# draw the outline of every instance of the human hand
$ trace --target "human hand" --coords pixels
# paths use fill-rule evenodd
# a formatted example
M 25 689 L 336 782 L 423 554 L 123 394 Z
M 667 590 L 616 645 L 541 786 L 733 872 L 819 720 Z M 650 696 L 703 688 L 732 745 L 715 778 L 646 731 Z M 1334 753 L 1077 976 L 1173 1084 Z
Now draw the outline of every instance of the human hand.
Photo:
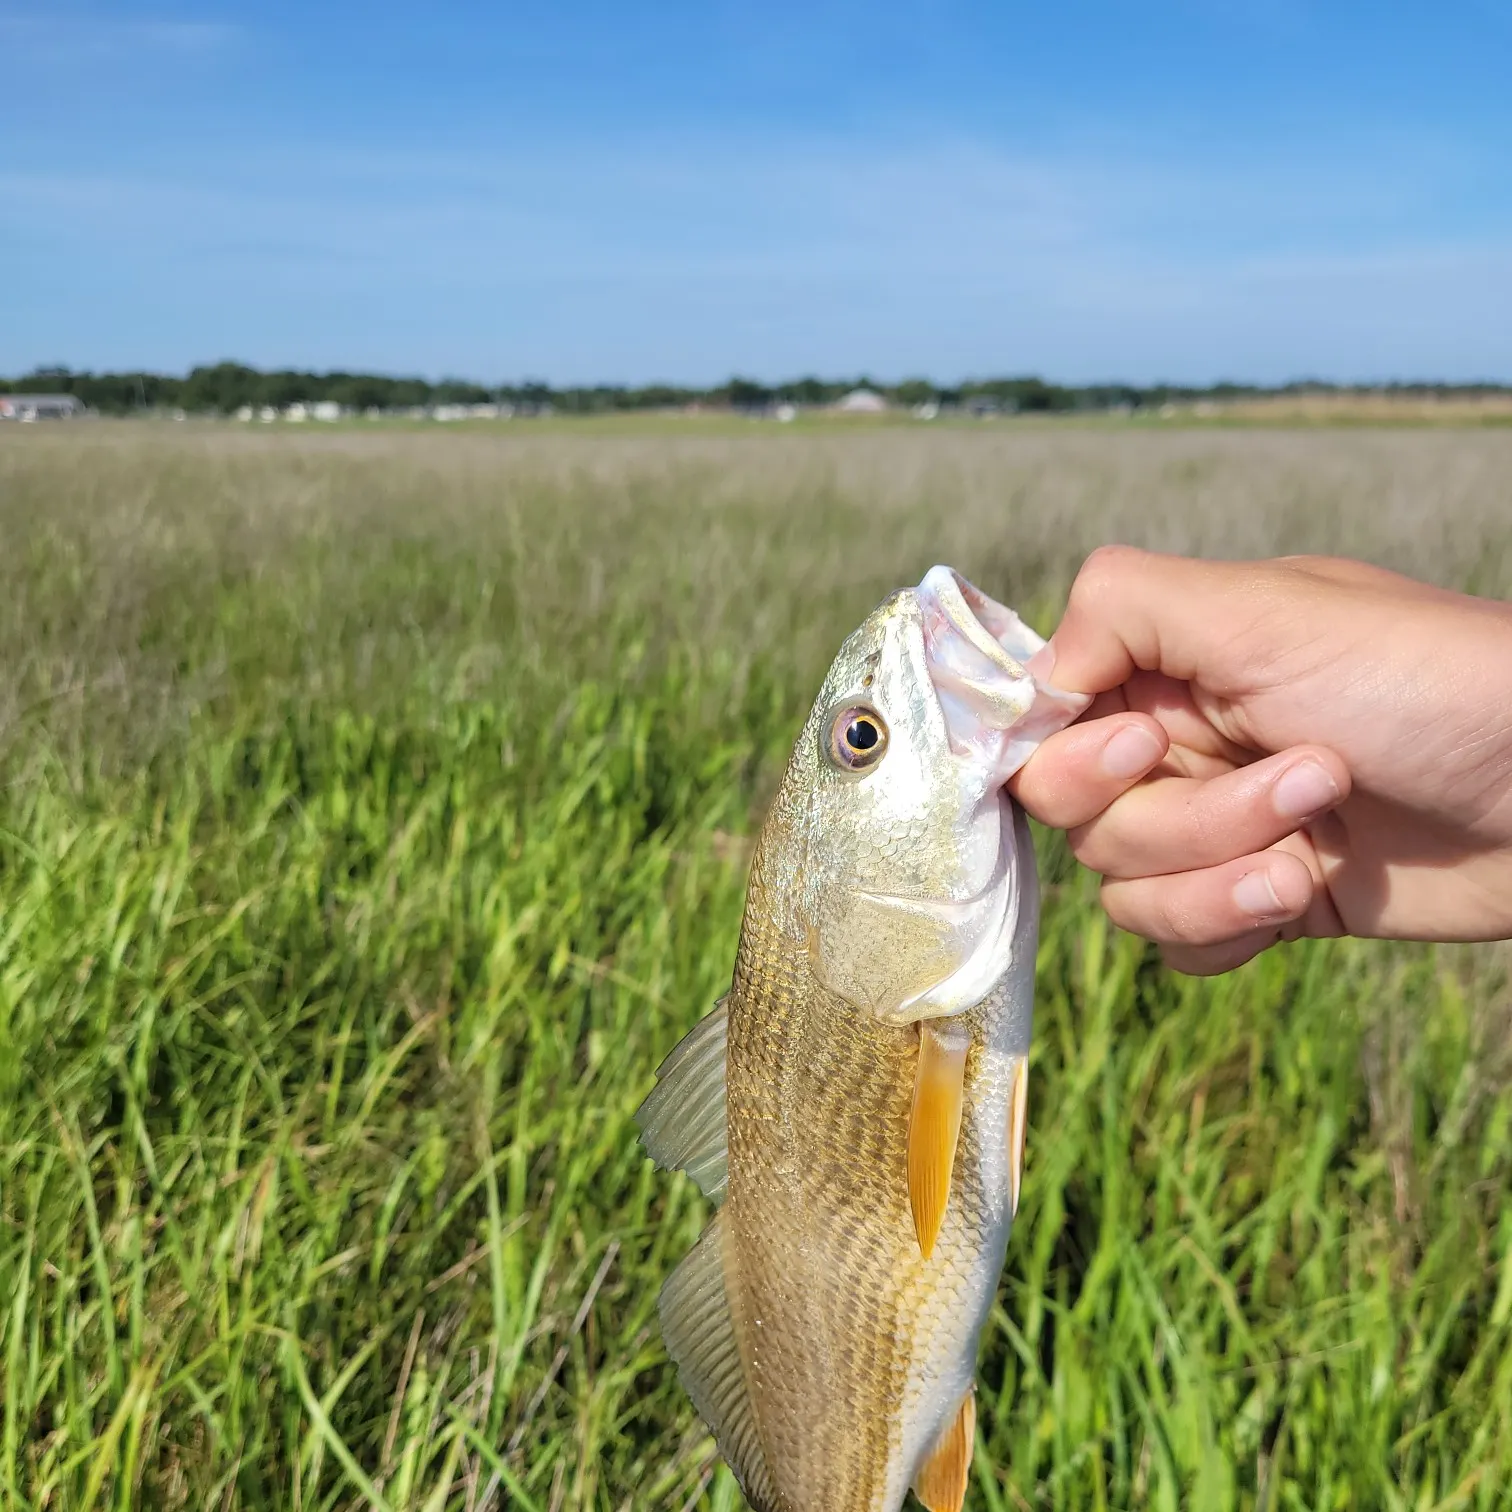
M 1045 741 L 1009 786 L 1033 817 L 1066 831 L 1077 859 L 1103 875 L 1102 901 L 1114 923 L 1159 942 L 1169 965 L 1196 975 L 1229 970 L 1281 939 L 1346 934 L 1407 939 L 1478 940 L 1512 937 L 1512 606 L 1441 590 L 1343 558 L 1296 557 L 1249 563 L 1204 562 L 1110 546 L 1089 556 L 1073 586 L 1064 618 L 1033 670 L 1062 689 L 1099 695 L 1079 722 Z

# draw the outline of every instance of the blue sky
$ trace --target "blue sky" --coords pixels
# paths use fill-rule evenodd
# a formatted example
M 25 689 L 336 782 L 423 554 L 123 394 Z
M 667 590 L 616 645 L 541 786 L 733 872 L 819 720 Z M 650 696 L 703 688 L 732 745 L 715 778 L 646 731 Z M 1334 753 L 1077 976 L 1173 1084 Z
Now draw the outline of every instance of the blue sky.
M 564 382 L 721 379 L 868 372 L 880 378 L 1034 372 L 1064 380 L 1512 379 L 1512 3 L 1407 4 L 1260 0 L 968 5 L 932 0 L 757 5 L 716 0 L 426 6 L 345 0 L 85 5 L 0 1 L 0 373 L 44 363 L 174 370 L 213 360 Z

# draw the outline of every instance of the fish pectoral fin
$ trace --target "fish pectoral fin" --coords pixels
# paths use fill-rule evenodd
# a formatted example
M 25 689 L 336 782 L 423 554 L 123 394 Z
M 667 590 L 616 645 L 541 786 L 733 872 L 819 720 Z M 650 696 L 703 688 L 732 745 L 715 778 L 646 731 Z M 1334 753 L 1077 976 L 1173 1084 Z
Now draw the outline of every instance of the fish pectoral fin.
M 724 1213 L 716 1214 L 698 1242 L 665 1283 L 658 1300 L 664 1343 L 693 1405 L 713 1433 L 720 1450 L 749 1502 L 760 1512 L 778 1512 L 781 1505 L 766 1460 L 751 1399 L 731 1299 Z
M 1010 1093 L 1008 1140 L 1008 1179 L 1010 1215 L 1016 1217 L 1020 1200 L 1025 1149 L 1027 1110 L 1027 1087 L 1028 1061 L 1026 1056 L 1019 1060 L 1015 1068 Z
M 969 1037 L 964 1027 L 945 1021 L 925 1021 L 919 1028 L 919 1052 L 909 1131 L 907 1169 L 910 1204 L 920 1250 L 927 1260 L 932 1254 L 948 1201 L 961 1122 L 965 1071 Z
M 644 1147 L 659 1168 L 684 1170 L 706 1196 L 717 1202 L 723 1200 L 727 1184 L 727 1151 L 725 1065 L 727 1034 L 726 999 L 721 999 L 712 1012 L 699 1021 L 668 1055 L 656 1072 L 657 1082 L 635 1114 Z
M 951 1421 L 946 1427 L 920 1468 L 913 1484 L 914 1494 L 929 1512 L 960 1512 L 965 1496 L 974 1444 L 976 1414 L 973 1390 L 969 1390 Z

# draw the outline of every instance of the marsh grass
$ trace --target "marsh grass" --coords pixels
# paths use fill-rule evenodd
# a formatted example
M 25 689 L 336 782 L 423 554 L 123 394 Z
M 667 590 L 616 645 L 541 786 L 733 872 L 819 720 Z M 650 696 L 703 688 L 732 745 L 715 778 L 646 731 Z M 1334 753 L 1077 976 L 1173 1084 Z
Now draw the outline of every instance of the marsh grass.
M 1340 549 L 1491 594 L 1512 590 L 1512 433 L 1061 431 L 724 437 L 293 435 L 107 425 L 0 439 L 0 1507 L 720 1509 L 741 1503 L 664 1361 L 654 1294 L 706 1217 L 696 1190 L 643 1161 L 629 1121 L 658 1060 L 727 984 L 750 834 L 806 703 L 838 640 L 885 590 L 947 559 L 1046 625 L 1081 555 L 1108 538 L 1223 555 Z M 1026 1197 L 984 1348 L 972 1507 L 1496 1507 L 1512 1481 L 1511 1001 L 1498 955 L 1337 945 L 1289 950 L 1214 983 L 1172 978 L 1139 943 L 1109 930 L 1055 838 L 1040 836 L 1046 886 Z

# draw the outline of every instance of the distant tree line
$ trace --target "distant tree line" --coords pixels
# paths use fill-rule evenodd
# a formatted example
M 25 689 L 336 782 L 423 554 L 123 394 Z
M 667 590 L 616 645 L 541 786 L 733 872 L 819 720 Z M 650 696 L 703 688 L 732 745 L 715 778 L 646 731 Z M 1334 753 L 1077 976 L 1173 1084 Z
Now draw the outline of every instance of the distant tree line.
M 1271 387 L 1225 382 L 1207 386 L 1105 384 L 1081 386 L 1057 385 L 1032 376 L 973 380 L 947 387 L 919 377 L 888 385 L 865 377 L 833 381 L 811 377 L 769 385 L 739 376 L 710 389 L 659 384 L 637 387 L 614 385 L 557 388 L 540 381 L 487 385 L 460 379 L 429 380 L 344 372 L 261 371 L 232 361 L 194 368 L 184 377 L 144 372 L 94 373 L 47 366 L 15 379 L 0 378 L 0 393 L 41 392 L 74 394 L 93 410 L 116 415 L 163 409 L 229 415 L 240 409 L 333 401 L 351 410 L 400 410 L 441 405 L 498 403 L 575 415 L 687 407 L 694 404 L 753 411 L 784 403 L 806 406 L 827 405 L 857 387 L 871 388 L 896 405 L 974 405 L 1030 413 L 1157 408 L 1165 404 L 1354 391 L 1350 386 L 1306 381 Z M 1371 387 L 1371 391 L 1411 397 L 1480 397 L 1512 391 L 1510 385 L 1397 383 Z

